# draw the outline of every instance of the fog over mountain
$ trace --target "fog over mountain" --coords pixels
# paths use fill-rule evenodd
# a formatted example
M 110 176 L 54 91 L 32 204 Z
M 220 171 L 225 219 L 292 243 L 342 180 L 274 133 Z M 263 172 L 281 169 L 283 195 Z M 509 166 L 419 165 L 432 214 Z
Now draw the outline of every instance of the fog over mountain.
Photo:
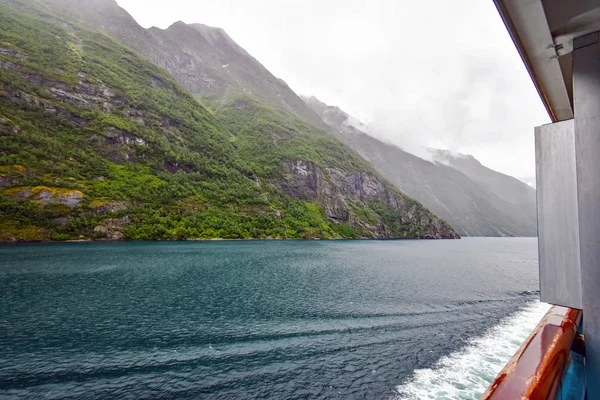
M 395 146 L 376 139 L 363 131 L 364 126 L 355 125 L 356 120 L 338 107 L 327 105 L 313 97 L 303 97 L 306 102 L 331 128 L 332 134 L 372 163 L 379 172 L 403 191 L 449 222 L 461 235 L 480 236 L 533 236 L 537 235 L 536 216 L 536 197 L 535 190 L 519 180 L 488 168 L 472 156 L 444 150 L 422 148 L 419 152 L 423 156 L 418 157 Z
M 167 28 L 175 21 L 196 22 L 224 28 L 233 39 L 262 63 L 275 75 L 286 81 L 296 93 L 314 95 L 328 104 L 335 104 L 369 125 L 372 135 L 410 151 L 421 146 L 446 149 L 473 155 L 489 167 L 514 176 L 534 176 L 533 127 L 549 122 L 542 104 L 494 6 L 492 1 L 466 0 L 454 3 L 442 0 L 406 1 L 384 0 L 375 2 L 351 0 L 342 3 L 330 0 L 282 1 L 267 0 L 187 1 L 118 0 L 119 4 L 132 14 L 142 26 Z

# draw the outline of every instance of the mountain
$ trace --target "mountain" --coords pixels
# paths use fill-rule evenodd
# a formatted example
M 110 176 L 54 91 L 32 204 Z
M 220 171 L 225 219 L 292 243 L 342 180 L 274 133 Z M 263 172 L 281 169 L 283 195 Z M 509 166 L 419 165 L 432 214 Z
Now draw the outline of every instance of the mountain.
M 129 46 L 142 54 L 154 64 L 166 70 L 186 89 L 195 97 L 210 101 L 229 102 L 244 94 L 265 104 L 278 107 L 321 129 L 326 129 L 320 119 L 284 81 L 275 77 L 261 64 L 230 38 L 224 30 L 196 23 L 188 25 L 180 21 L 163 30 L 155 27 L 148 29 L 142 27 L 123 9 L 113 0 L 45 0 L 47 4 L 74 18 L 80 18 L 95 28 Z
M 313 97 L 305 97 L 305 101 L 331 128 L 332 134 L 372 163 L 379 172 L 404 192 L 419 201 L 436 214 L 443 218 L 462 235 L 477 236 L 537 236 L 535 191 L 523 182 L 485 167 L 472 156 L 456 155 L 446 151 L 436 150 L 431 153 L 432 162 L 418 157 L 392 145 L 384 143 L 356 128 L 352 117 L 337 107 L 327 105 Z
M 398 237 L 457 238 L 451 227 L 382 178 L 365 160 L 320 128 L 320 118 L 281 81 L 275 78 L 217 28 L 177 24 L 165 31 L 143 29 L 112 0 L 0 0 L 0 228 L 0 240 L 255 238 L 394 238 Z M 235 74 L 228 75 L 218 53 L 225 52 Z M 215 70 L 227 77 L 219 80 Z M 232 84 L 242 78 L 246 84 Z
M 433 159 L 438 162 L 452 167 L 463 173 L 488 191 L 512 206 L 508 211 L 524 210 L 529 217 L 529 223 L 534 227 L 536 223 L 536 193 L 530 186 L 518 179 L 498 172 L 484 166 L 471 155 L 458 154 L 443 150 L 432 150 Z
M 518 179 L 525 183 L 529 186 L 534 189 L 536 189 L 536 177 L 534 176 L 524 176 L 526 177 L 521 177 Z

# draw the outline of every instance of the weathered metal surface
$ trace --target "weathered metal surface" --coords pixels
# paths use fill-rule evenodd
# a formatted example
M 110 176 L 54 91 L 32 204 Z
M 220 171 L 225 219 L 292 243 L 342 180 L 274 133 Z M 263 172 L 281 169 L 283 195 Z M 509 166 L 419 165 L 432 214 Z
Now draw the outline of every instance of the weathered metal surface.
M 544 400 L 556 398 L 565 371 L 571 359 L 571 346 L 577 331 L 577 326 L 581 317 L 581 311 L 562 307 L 553 307 L 542 320 L 531 335 L 509 362 L 483 396 L 481 400 L 495 400 L 518 399 Z
M 580 251 L 576 169 L 574 120 L 568 120 L 535 128 L 536 172 L 537 194 L 538 234 L 539 263 L 541 300 L 548 303 L 561 306 L 582 309 Z
M 578 209 L 579 217 L 581 274 L 582 284 L 582 300 L 585 319 L 584 331 L 586 346 L 586 370 L 587 394 L 589 399 L 600 399 L 600 327 L 600 162 L 600 51 L 599 34 L 595 33 L 575 40 L 573 57 L 575 125 Z

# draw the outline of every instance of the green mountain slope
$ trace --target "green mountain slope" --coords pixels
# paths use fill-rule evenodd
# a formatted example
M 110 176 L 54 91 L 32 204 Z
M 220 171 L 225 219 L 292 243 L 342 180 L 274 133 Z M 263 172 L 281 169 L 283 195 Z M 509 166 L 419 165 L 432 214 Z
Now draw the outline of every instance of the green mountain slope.
M 275 109 L 243 95 L 222 101 L 211 111 L 201 105 L 167 73 L 129 49 L 69 17 L 59 16 L 43 2 L 2 0 L 0 4 L 0 228 L 0 240 L 135 239 L 240 238 L 426 237 L 457 237 L 453 230 L 416 202 L 408 198 L 376 174 L 364 160 L 337 141 L 301 121 L 295 113 Z

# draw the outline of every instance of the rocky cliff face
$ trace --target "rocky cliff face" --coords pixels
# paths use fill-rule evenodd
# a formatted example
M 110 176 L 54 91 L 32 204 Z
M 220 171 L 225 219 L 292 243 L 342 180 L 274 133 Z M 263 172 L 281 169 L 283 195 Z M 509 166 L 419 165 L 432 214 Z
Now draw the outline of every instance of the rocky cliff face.
M 478 236 L 537 236 L 535 200 L 535 191 L 516 179 L 497 172 L 483 166 L 471 156 L 454 156 L 449 152 L 433 151 L 431 155 L 432 161 L 425 160 L 392 145 L 386 144 L 370 136 L 353 125 L 349 115 L 337 107 L 326 105 L 314 97 L 305 97 L 305 101 L 331 128 L 332 134 L 372 163 L 378 172 L 395 184 L 401 190 L 417 200 L 452 225 L 461 235 Z
M 323 170 L 314 164 L 300 160 L 286 160 L 284 164 L 285 168 L 284 179 L 280 186 L 283 191 L 295 197 L 320 204 L 324 209 L 326 217 L 339 223 L 345 223 L 354 228 L 364 237 L 383 238 L 408 237 L 433 238 L 460 238 L 448 225 L 434 216 L 419 204 L 407 198 L 392 188 L 379 178 L 368 172 L 355 172 L 351 173 L 335 168 L 327 168 Z M 389 220 L 377 212 L 383 206 L 389 212 L 394 214 L 395 223 L 391 224 Z M 370 213 L 370 218 L 363 218 L 366 213 Z

